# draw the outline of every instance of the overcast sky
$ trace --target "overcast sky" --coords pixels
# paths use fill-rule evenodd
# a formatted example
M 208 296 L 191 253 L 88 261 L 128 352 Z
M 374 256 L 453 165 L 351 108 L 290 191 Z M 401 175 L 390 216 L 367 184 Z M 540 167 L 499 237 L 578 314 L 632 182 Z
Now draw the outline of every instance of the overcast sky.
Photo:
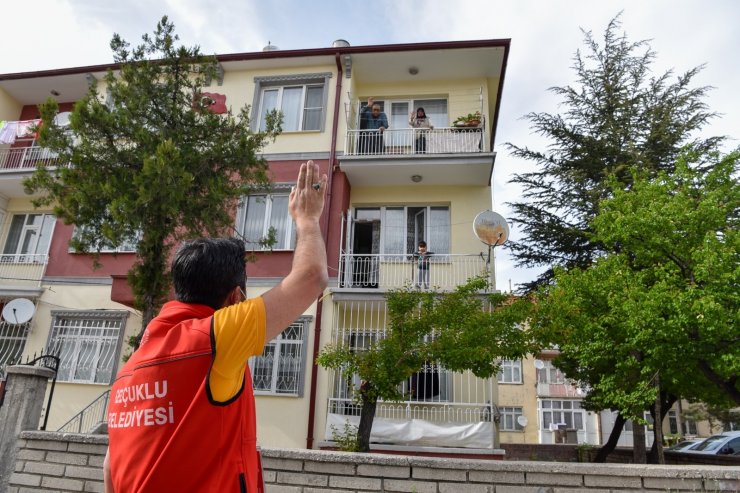
M 3 2 L 3 33 L 6 44 L 0 59 L 0 74 L 100 64 L 113 62 L 108 43 L 114 31 L 136 46 L 142 34 L 151 32 L 162 15 L 170 16 L 184 45 L 199 45 L 205 53 L 235 53 L 261 50 L 268 41 L 282 49 L 327 47 L 338 37 L 357 45 L 501 38 L 512 38 L 497 134 L 497 156 L 494 178 L 493 209 L 507 217 L 506 202 L 517 198 L 520 191 L 507 183 L 512 174 L 532 168 L 530 163 L 512 159 L 502 146 L 505 141 L 541 149 L 546 144 L 530 133 L 529 124 L 520 117 L 531 111 L 557 112 L 558 100 L 546 88 L 571 83 L 575 73 L 570 69 L 574 52 L 583 46 L 582 28 L 601 35 L 610 19 L 622 10 L 623 29 L 631 41 L 650 39 L 652 48 L 657 52 L 656 71 L 673 69 L 678 73 L 705 63 L 706 67 L 695 80 L 696 84 L 714 86 L 707 101 L 711 108 L 723 115 L 712 123 L 707 134 L 732 136 L 731 147 L 737 146 L 740 135 L 740 66 L 737 53 L 740 46 L 740 1 L 732 0 L 454 0 L 299 1 L 213 0 L 122 0 L 115 2 L 96 0 L 36 0 L 32 3 L 16 1 Z M 497 252 L 497 284 L 500 290 L 533 279 L 539 270 L 516 268 L 503 248 Z

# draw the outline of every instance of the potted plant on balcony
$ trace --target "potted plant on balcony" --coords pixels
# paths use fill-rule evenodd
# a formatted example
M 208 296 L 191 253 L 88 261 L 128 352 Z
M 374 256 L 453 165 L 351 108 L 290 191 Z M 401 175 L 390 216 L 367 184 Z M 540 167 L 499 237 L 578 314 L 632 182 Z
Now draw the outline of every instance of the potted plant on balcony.
M 464 115 L 459 117 L 453 121 L 453 126 L 458 127 L 476 127 L 480 126 L 482 120 L 482 116 L 479 110 L 475 112 Z

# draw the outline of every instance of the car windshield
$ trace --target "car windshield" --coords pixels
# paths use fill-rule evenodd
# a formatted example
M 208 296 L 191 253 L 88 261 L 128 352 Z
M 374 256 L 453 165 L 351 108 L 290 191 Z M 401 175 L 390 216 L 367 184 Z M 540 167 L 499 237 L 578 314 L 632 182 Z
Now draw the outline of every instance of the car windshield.
M 701 450 L 708 451 L 713 450 L 717 448 L 727 437 L 721 435 L 717 435 L 708 438 L 691 450 L 703 451 Z

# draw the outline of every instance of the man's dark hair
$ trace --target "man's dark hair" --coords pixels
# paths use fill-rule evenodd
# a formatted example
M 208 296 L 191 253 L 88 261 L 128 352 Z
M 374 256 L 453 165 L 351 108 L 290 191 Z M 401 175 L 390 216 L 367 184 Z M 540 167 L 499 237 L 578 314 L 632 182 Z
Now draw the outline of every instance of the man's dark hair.
M 421 247 L 427 247 L 427 246 L 426 242 L 422 240 L 423 241 L 419 241 L 418 246 Z
M 245 287 L 246 279 L 246 273 L 245 246 L 242 240 L 235 238 L 202 238 L 195 240 L 184 242 L 179 248 L 173 260 L 171 268 L 175 291 L 177 300 L 185 303 L 202 304 L 217 309 L 222 307 L 230 291 L 237 287 Z

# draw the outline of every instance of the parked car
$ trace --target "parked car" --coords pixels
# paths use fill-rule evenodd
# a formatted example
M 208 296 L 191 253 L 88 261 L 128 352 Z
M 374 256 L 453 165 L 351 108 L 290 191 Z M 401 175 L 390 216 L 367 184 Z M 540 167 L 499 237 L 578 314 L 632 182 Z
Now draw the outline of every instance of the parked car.
M 734 431 L 730 432 L 726 432 L 716 435 L 711 436 L 700 443 L 685 451 L 691 453 L 695 453 L 721 455 L 731 455 L 740 450 L 740 431 Z
M 685 452 L 690 450 L 697 445 L 703 441 L 703 439 L 688 439 L 690 440 L 685 440 L 674 445 L 668 448 L 667 450 L 675 452 Z

